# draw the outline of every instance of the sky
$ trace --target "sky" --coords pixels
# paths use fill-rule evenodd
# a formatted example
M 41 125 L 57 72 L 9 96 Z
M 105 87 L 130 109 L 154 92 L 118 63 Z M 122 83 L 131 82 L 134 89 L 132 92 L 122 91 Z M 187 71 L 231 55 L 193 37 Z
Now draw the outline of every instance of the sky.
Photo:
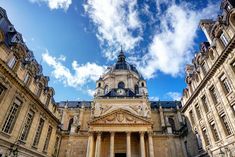
M 92 100 L 95 88 L 95 81 L 104 73 L 106 68 L 114 64 L 121 47 L 126 55 L 128 62 L 135 65 L 146 80 L 149 93 L 149 100 L 180 100 L 183 90 L 186 86 L 184 68 L 186 64 L 190 64 L 193 57 L 199 49 L 199 44 L 207 39 L 206 38 L 199 26 L 200 19 L 216 19 L 220 11 L 220 0 L 1 0 L 0 4 L 7 12 L 8 17 L 18 32 L 22 34 L 24 40 L 29 49 L 32 50 L 38 62 L 42 65 L 44 75 L 49 76 L 50 80 L 49 85 L 54 88 L 56 92 L 54 97 L 57 102 L 60 101 L 73 100 L 77 101 L 86 100 Z

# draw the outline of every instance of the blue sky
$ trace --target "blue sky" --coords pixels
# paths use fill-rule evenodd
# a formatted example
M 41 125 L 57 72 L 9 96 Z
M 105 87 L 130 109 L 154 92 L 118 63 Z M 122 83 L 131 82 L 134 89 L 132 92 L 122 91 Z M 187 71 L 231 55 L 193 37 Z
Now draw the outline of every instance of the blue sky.
M 135 64 L 147 81 L 149 93 L 149 98 L 153 100 L 174 100 L 179 99 L 185 86 L 184 79 L 184 66 L 191 61 L 196 51 L 198 51 L 199 43 L 206 40 L 204 35 L 198 26 L 200 19 L 216 18 L 219 12 L 220 0 L 123 0 L 22 0 L 1 0 L 0 6 L 6 9 L 9 18 L 16 30 L 22 34 L 28 48 L 32 50 L 37 60 L 43 67 L 43 73 L 50 77 L 50 86 L 54 87 L 56 93 L 54 97 L 56 101 L 69 100 L 91 100 L 95 87 L 95 82 L 108 66 L 114 64 L 116 57 L 122 46 L 129 62 Z

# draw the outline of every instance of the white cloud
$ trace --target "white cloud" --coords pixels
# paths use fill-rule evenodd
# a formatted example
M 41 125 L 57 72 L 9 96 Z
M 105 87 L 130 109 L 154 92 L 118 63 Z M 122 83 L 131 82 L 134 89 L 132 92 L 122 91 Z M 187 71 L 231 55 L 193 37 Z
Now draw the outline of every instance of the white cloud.
M 29 1 L 35 3 L 35 2 L 40 4 L 41 3 L 45 3 L 47 4 L 49 8 L 53 10 L 54 9 L 64 9 L 66 11 L 72 3 L 72 0 L 31 0 Z
M 156 96 L 149 97 L 149 100 L 152 101 L 159 101 L 160 99 L 160 98 Z
M 183 4 L 179 5 L 173 4 L 166 11 L 166 13 L 161 16 L 159 16 L 160 20 L 160 24 L 158 29 L 162 32 L 158 32 L 154 35 L 153 39 L 148 48 L 148 53 L 144 55 L 142 64 L 140 64 L 140 69 L 143 75 L 147 78 L 153 78 L 158 70 L 166 74 L 169 74 L 175 76 L 180 75 L 183 71 L 184 65 L 189 62 L 192 57 L 193 53 L 193 46 L 196 44 L 194 40 L 197 35 L 196 33 L 200 19 L 205 18 L 211 18 L 211 15 L 217 15 L 217 13 L 219 6 L 218 4 L 210 4 L 205 8 L 201 10 L 196 11 L 189 8 L 187 4 Z
M 106 68 L 107 67 L 101 66 L 100 66 L 94 63 L 78 64 L 77 61 L 73 61 L 72 64 L 72 69 L 74 72 L 73 74 L 70 70 L 70 69 L 63 65 L 60 59 L 62 57 L 57 58 L 52 56 L 47 52 L 42 54 L 42 58 L 44 62 L 46 62 L 49 66 L 53 68 L 52 73 L 52 74 L 56 79 L 60 81 L 66 86 L 74 87 L 75 88 L 80 89 L 89 82 L 93 82 L 97 80 L 103 73 Z M 93 91 L 88 91 L 88 94 L 91 94 L 92 92 Z M 65 62 L 65 56 L 63 59 L 64 59 Z
M 142 32 L 142 26 L 140 21 L 138 17 L 138 11 L 136 7 L 137 3 L 137 0 L 115 0 L 117 1 L 109 0 L 87 0 L 87 3 L 83 6 L 86 12 L 92 21 L 97 27 L 97 31 L 96 35 L 101 43 L 101 45 L 105 52 L 105 57 L 112 61 L 116 56 L 118 50 L 120 50 L 120 47 L 123 46 L 124 50 L 133 50 L 136 46 L 142 40 L 141 36 Z M 133 32 L 137 33 L 137 35 L 134 35 Z
M 91 89 L 87 89 L 87 93 L 92 97 L 94 96 L 95 92 L 95 90 Z
M 174 92 L 168 92 L 166 95 L 166 96 L 172 98 L 170 99 L 180 101 L 182 95 L 180 94 L 182 93 Z

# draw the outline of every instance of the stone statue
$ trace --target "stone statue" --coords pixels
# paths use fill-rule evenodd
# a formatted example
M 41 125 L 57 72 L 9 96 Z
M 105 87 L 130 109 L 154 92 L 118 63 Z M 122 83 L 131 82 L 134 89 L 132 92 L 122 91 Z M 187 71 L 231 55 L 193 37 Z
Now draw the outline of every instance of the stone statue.
M 96 103 L 95 106 L 94 113 L 94 117 L 96 117 L 100 116 L 102 112 L 102 108 L 100 104 L 98 103 Z
M 73 124 L 76 125 L 80 125 L 80 124 L 79 120 L 78 115 L 74 115 L 73 120 Z

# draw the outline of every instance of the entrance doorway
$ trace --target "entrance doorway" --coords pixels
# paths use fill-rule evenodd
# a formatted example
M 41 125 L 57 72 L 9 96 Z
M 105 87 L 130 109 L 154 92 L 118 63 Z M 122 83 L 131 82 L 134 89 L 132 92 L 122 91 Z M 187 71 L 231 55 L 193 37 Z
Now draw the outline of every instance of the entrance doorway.
M 115 153 L 115 157 L 126 157 L 126 153 Z

